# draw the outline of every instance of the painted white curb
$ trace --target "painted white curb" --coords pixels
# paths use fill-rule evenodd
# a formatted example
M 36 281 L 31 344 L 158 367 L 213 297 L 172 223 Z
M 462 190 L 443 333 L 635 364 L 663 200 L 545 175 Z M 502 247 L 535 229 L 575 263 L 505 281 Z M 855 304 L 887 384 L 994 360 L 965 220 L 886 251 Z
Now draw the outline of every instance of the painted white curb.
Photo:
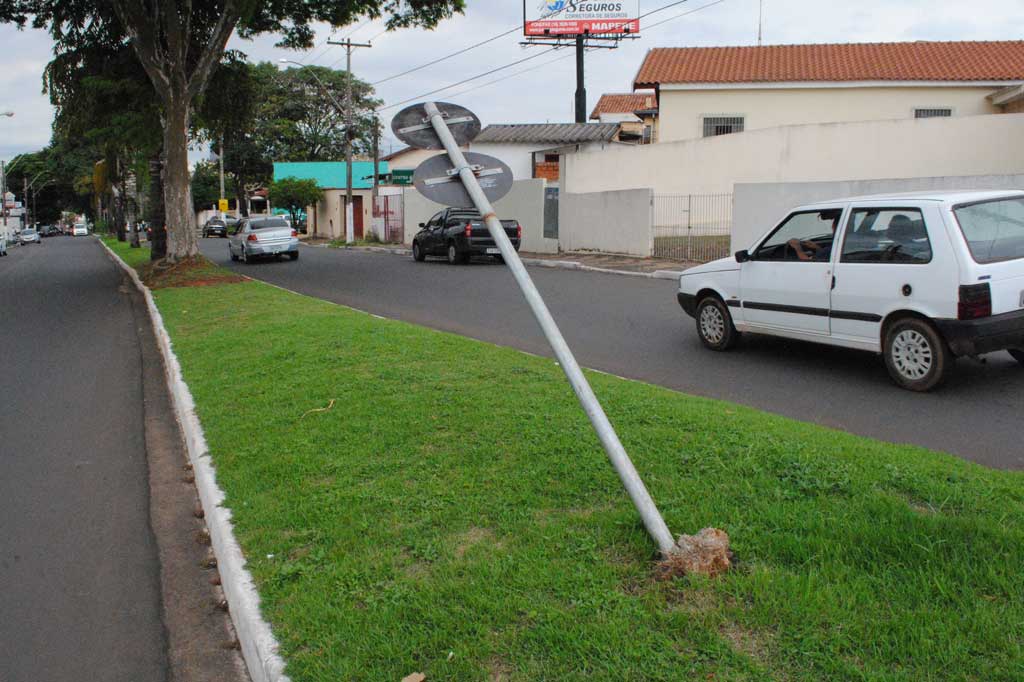
M 182 376 L 180 365 L 150 290 L 141 281 L 136 271 L 130 267 L 102 241 L 98 241 L 108 254 L 131 278 L 145 298 L 154 331 L 166 368 L 166 376 L 177 418 L 182 430 L 209 532 L 229 610 L 252 682 L 290 682 L 284 671 L 285 663 L 278 653 L 279 646 L 268 623 L 262 618 L 259 607 L 259 597 L 251 576 L 245 567 L 246 561 L 232 530 L 231 511 L 222 505 L 224 494 L 217 484 L 215 471 L 201 425 L 195 411 L 194 400 Z

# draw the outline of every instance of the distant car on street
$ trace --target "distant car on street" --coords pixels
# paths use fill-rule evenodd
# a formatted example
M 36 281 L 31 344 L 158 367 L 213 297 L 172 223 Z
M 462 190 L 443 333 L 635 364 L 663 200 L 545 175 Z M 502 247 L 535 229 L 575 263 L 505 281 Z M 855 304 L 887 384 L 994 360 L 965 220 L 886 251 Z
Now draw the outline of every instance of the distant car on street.
M 229 255 L 232 261 L 250 263 L 259 258 L 274 257 L 279 258 L 285 254 L 293 260 L 299 259 L 299 244 L 298 233 L 292 228 L 287 220 L 281 217 L 264 217 L 241 219 L 228 239 Z
M 37 244 L 41 244 L 41 239 L 39 233 L 33 228 L 24 228 L 19 234 L 19 242 L 23 245 L 34 243 Z
M 725 351 L 735 345 L 741 332 L 758 333 L 881 353 L 893 382 L 912 391 L 927 391 L 941 384 L 951 371 L 955 358 L 1005 350 L 1024 365 L 1024 192 L 939 192 L 850 198 L 795 208 L 786 218 L 749 248 L 730 257 L 687 270 L 680 277 L 678 300 L 684 311 L 695 318 L 699 337 L 710 350 Z
M 83 223 L 77 223 L 73 226 L 70 234 L 73 236 L 86 236 L 89 234 L 87 225 Z
M 225 238 L 228 236 L 228 230 L 226 222 L 218 218 L 212 218 L 205 223 L 202 229 L 202 237 L 206 238 L 208 237 L 215 236 Z
M 450 264 L 466 263 L 474 256 L 485 256 L 501 260 L 500 252 L 479 212 L 473 209 L 449 208 L 436 214 L 426 223 L 420 223 L 421 230 L 415 236 L 413 242 L 413 256 L 416 261 L 424 261 L 427 256 L 445 256 Z M 522 227 L 516 219 L 502 219 L 501 223 L 514 248 L 518 253 L 522 237 Z

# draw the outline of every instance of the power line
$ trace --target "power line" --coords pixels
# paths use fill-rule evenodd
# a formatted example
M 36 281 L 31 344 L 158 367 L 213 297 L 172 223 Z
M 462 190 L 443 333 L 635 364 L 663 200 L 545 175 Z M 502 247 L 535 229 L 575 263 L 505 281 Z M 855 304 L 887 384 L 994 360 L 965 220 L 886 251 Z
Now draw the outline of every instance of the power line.
M 402 77 L 416 72 L 428 67 L 432 66 L 475 49 L 484 45 L 521 30 L 521 25 L 517 27 L 455 52 L 413 68 L 372 83 L 371 85 L 376 86 Z
M 557 47 L 553 47 L 525 58 L 504 65 L 477 75 L 422 94 L 394 104 L 388 105 L 377 110 L 379 112 L 399 106 L 429 96 L 492 74 L 531 60 L 558 49 Z
M 502 66 L 487 72 L 432 91 L 407 100 L 380 108 L 378 112 L 384 111 L 419 99 L 478 79 L 543 55 L 561 48 L 554 47 L 537 53 L 533 56 Z M 487 86 L 501 82 L 537 69 L 552 63 L 575 56 L 574 54 L 568 54 L 530 68 L 522 70 L 459 92 L 448 97 L 459 96 Z M 673 16 L 644 28 L 645 31 L 722 3 L 726 0 L 715 0 L 711 2 Z M 690 0 L 680 0 L 642 15 L 647 16 L 683 3 Z

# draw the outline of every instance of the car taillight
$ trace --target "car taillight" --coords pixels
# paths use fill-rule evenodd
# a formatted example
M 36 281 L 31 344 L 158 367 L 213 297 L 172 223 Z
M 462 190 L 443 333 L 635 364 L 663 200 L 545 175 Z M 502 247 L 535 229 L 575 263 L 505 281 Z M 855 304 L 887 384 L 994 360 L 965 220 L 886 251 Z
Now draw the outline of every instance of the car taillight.
M 522 225 L 517 223 L 517 239 L 522 239 L 522 232 L 523 230 Z
M 252 242 L 257 242 L 258 240 L 258 236 L 254 233 L 250 233 L 247 238 L 247 241 Z
M 991 316 L 992 312 L 991 289 L 988 283 L 960 286 L 959 291 L 958 320 L 969 320 L 983 318 Z
M 299 236 L 298 231 L 293 229 L 291 232 L 291 236 L 295 238 L 296 238 Z
M 466 239 L 471 238 L 472 234 L 472 223 L 467 223 L 464 228 L 464 232 Z

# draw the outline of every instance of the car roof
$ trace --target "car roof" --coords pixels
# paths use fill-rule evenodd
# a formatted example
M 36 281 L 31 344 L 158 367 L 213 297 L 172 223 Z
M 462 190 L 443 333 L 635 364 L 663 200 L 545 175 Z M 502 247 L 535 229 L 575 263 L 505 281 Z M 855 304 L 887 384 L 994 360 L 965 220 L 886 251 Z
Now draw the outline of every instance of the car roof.
M 830 208 L 837 204 L 856 202 L 869 202 L 898 200 L 903 201 L 920 201 L 962 203 L 969 203 L 1004 198 L 1024 196 L 1024 190 L 946 190 L 942 191 L 923 191 L 853 196 L 808 204 L 794 210 L 810 210 L 818 208 Z

